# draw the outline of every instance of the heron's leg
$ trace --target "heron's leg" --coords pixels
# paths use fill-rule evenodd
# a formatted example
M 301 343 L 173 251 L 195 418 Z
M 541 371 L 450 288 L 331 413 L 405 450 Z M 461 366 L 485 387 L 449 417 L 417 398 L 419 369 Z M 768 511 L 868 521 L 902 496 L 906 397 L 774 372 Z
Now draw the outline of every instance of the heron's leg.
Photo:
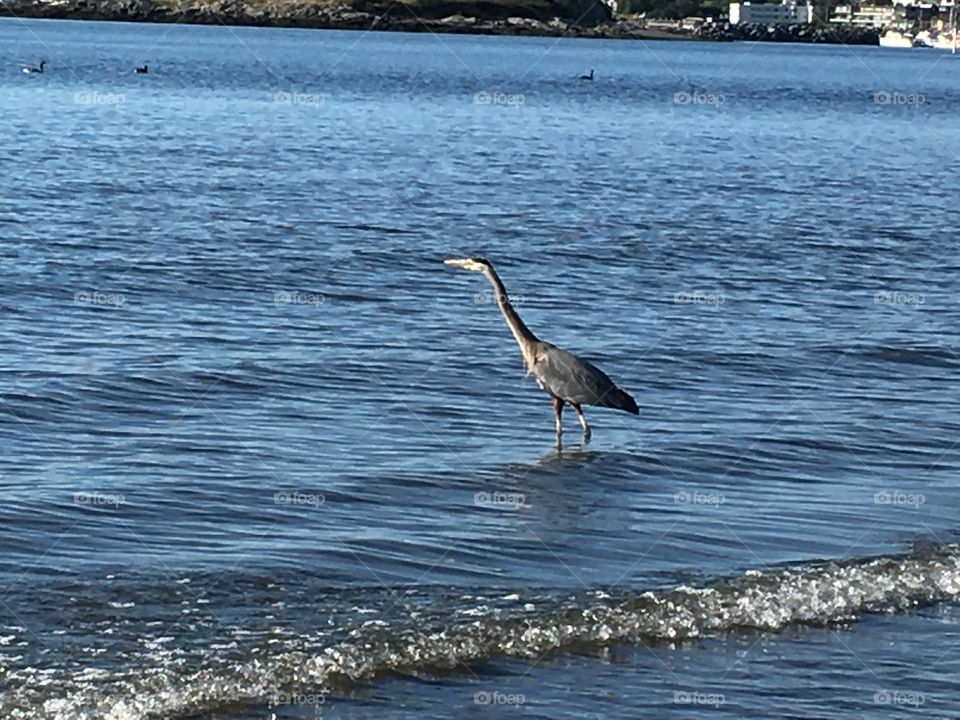
M 584 439 L 588 442 L 592 434 L 591 430 L 583 413 L 580 404 L 576 403 L 570 403 L 576 412 L 584 433 Z
M 555 414 L 555 423 L 556 435 L 559 442 L 563 432 L 562 427 L 562 412 L 564 404 L 563 400 L 553 396 L 552 401 Z

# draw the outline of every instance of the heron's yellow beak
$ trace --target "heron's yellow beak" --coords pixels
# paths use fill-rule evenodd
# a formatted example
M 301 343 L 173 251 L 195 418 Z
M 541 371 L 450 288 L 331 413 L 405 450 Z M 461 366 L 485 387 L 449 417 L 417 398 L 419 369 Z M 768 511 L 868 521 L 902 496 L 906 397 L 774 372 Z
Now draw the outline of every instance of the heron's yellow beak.
M 445 260 L 445 264 L 472 271 L 481 271 L 485 268 L 483 265 L 469 258 L 450 258 Z

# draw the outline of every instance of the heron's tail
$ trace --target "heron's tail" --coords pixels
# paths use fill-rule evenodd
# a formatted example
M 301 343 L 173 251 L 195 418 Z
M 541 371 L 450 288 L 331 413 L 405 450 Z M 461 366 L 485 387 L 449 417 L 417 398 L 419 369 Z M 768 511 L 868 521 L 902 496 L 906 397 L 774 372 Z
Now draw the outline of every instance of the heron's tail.
M 639 415 L 639 409 L 633 397 L 629 394 L 619 388 L 616 388 L 605 394 L 600 405 L 604 407 L 621 410 L 635 415 Z

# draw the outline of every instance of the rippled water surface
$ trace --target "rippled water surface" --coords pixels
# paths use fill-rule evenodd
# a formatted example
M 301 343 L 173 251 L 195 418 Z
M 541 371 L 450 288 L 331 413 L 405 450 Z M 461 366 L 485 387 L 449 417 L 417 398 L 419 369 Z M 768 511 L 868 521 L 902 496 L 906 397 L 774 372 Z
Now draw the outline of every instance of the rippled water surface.
M 0 715 L 6 718 L 103 718 L 622 717 L 888 717 L 895 712 L 958 716 L 956 602 L 960 589 L 957 478 L 960 424 L 955 171 L 960 151 L 960 60 L 931 51 L 737 44 L 615 42 L 2 20 L 0 24 L 0 228 Z M 639 400 L 640 416 L 588 408 L 595 435 L 585 446 L 571 414 L 562 452 L 555 450 L 550 402 L 529 377 L 483 277 L 444 266 L 443 257 L 476 253 L 493 260 L 525 321 L 543 338 L 590 358 Z M 47 59 L 43 75 L 19 70 Z

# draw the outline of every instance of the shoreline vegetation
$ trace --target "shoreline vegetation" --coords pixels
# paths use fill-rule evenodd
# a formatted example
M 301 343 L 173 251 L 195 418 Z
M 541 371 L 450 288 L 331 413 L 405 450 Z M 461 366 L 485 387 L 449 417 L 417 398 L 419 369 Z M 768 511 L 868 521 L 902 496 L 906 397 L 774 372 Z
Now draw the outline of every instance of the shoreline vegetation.
M 653 40 L 754 41 L 797 42 L 860 45 L 878 45 L 879 35 L 877 29 L 814 25 L 775 26 L 719 23 L 707 23 L 692 29 L 649 27 L 645 19 L 614 18 L 608 6 L 598 0 L 407 0 L 398 3 L 381 0 L 8 0 L 0 4 L 0 17 L 199 24 L 218 25 L 473 34 Z

